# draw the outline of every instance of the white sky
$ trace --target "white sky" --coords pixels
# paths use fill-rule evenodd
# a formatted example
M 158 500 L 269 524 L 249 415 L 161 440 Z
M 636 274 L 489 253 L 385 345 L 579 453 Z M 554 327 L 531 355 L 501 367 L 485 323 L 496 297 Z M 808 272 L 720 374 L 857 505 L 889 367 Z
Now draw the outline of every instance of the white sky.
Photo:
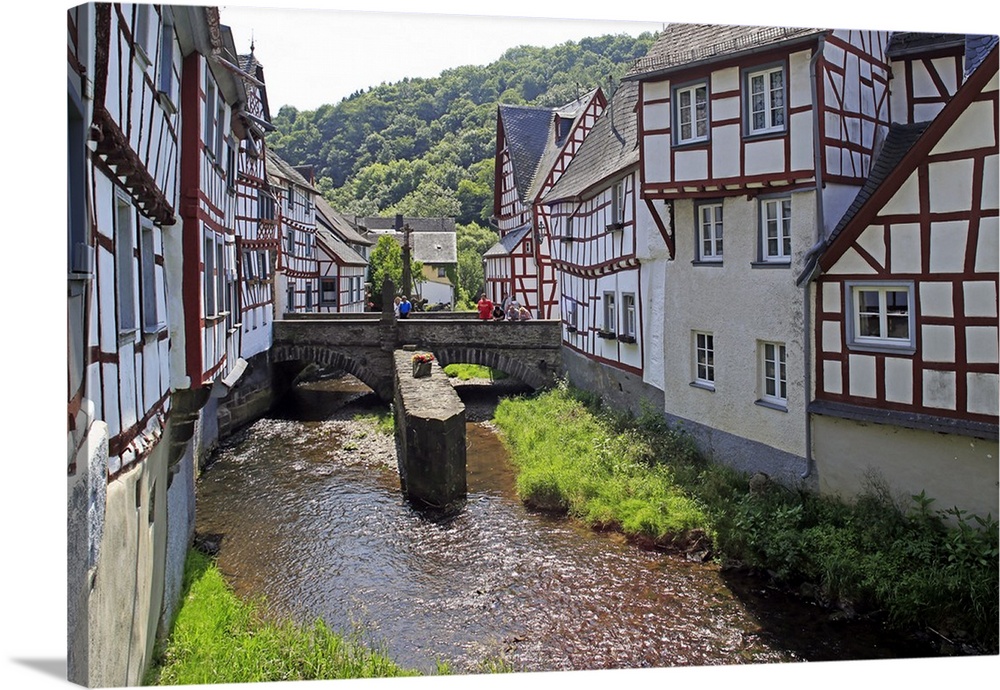
M 462 65 L 485 65 L 498 59 L 505 50 L 516 45 L 552 46 L 571 40 L 610 33 L 636 36 L 645 31 L 656 31 L 663 25 L 659 22 L 558 19 L 358 11 L 321 9 L 278 9 L 224 5 L 220 7 L 222 22 L 232 28 L 238 53 L 248 53 L 252 37 L 257 58 L 263 64 L 272 116 L 283 105 L 292 105 L 301 110 L 312 110 L 325 103 L 333 104 L 357 90 L 414 77 L 436 77 L 444 70 Z
M 857 12 L 857 7 L 875 3 L 847 0 L 818 14 L 815 3 L 782 1 L 764 4 L 727 1 L 712 3 L 710 12 L 686 2 L 687 9 L 666 2 L 626 4 L 622 2 L 544 3 L 515 0 L 486 4 L 449 0 L 424 0 L 420 4 L 382 0 L 363 2 L 291 0 L 292 9 L 272 7 L 278 2 L 244 0 L 219 6 L 223 23 L 232 27 L 238 53 L 248 52 L 253 37 L 257 59 L 263 64 L 272 116 L 285 104 L 310 111 L 325 103 L 334 104 L 353 92 L 408 77 L 435 77 L 446 69 L 463 65 L 484 65 L 494 61 L 508 48 L 519 45 L 551 46 L 589 36 L 624 33 L 635 36 L 645 31 L 655 31 L 671 20 L 748 24 L 816 25 L 870 29 L 879 28 L 941 30 L 942 24 L 962 22 L 960 12 L 945 18 L 921 17 L 919 12 L 883 10 Z M 985 16 L 980 9 L 976 21 L 965 20 L 969 31 Z

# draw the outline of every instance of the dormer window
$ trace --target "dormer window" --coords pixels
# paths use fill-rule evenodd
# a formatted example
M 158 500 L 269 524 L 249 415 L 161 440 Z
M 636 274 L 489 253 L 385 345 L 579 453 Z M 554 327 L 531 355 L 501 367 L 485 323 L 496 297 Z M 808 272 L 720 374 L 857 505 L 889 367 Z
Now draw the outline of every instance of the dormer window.
M 556 137 L 557 141 L 562 141 L 567 137 L 572 128 L 574 121 L 572 118 L 564 118 L 557 115 L 556 118 Z

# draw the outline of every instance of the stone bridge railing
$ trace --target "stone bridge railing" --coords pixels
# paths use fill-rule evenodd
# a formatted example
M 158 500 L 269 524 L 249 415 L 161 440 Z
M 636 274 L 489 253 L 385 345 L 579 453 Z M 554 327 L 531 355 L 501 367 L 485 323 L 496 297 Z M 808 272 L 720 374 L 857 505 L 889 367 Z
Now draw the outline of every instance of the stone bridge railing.
M 273 362 L 298 361 L 346 371 L 357 377 L 387 401 L 392 399 L 393 351 L 408 346 L 433 352 L 441 367 L 454 363 L 478 364 L 500 370 L 536 389 L 552 385 L 561 369 L 561 338 L 560 321 L 538 320 L 522 322 L 483 322 L 465 315 L 449 317 L 436 313 L 432 316 L 417 314 L 408 319 L 394 320 L 391 315 L 364 313 L 328 315 L 299 315 L 274 323 Z

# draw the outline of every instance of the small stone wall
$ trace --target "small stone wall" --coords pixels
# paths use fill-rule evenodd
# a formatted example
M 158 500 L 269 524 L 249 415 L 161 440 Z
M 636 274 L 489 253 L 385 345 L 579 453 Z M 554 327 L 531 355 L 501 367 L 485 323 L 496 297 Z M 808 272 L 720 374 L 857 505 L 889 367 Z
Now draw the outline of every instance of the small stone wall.
M 443 370 L 436 361 L 432 363 L 430 377 L 413 378 L 412 351 L 396 350 L 394 354 L 394 402 L 398 464 L 402 490 L 407 499 L 419 507 L 438 509 L 450 512 L 458 509 L 463 505 L 467 492 L 466 469 L 465 407 L 457 395 Z
M 220 401 L 218 409 L 218 436 L 223 439 L 240 428 L 255 421 L 265 415 L 276 401 L 277 394 L 273 381 L 273 375 L 269 350 L 249 358 L 247 368 L 228 395 Z

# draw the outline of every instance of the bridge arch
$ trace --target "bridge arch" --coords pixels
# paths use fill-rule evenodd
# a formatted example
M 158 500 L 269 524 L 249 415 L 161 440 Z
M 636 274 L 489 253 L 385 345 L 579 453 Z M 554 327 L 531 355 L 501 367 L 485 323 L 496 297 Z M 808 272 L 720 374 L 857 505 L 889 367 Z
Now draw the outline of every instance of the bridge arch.
M 555 374 L 550 365 L 544 360 L 538 360 L 538 362 L 526 361 L 522 358 L 515 358 L 495 350 L 456 346 L 452 347 L 437 346 L 430 349 L 442 367 L 452 364 L 474 364 L 502 371 L 519 380 L 533 389 L 537 390 L 552 386 Z
M 345 371 L 358 379 L 373 390 L 382 400 L 389 401 L 393 400 L 392 374 L 390 358 L 374 356 L 370 353 L 360 351 L 349 353 L 327 346 L 306 344 L 298 345 L 276 344 L 272 349 L 272 363 L 276 363 L 296 361 L 315 364 L 326 369 Z

